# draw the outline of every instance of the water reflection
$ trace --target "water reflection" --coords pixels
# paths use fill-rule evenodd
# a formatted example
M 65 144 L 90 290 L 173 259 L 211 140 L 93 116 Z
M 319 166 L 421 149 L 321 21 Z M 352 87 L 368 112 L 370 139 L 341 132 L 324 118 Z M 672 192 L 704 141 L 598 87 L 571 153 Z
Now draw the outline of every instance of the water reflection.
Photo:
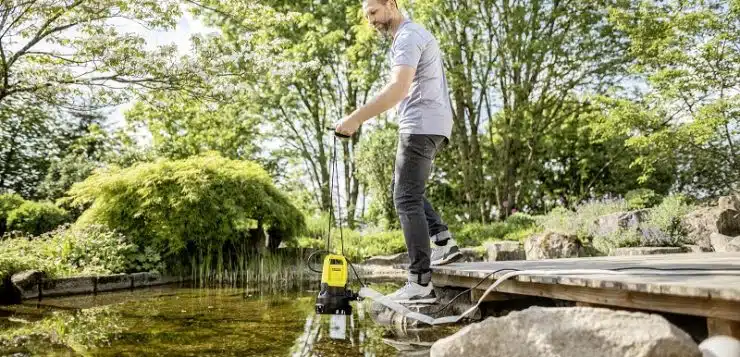
M 441 329 L 411 329 L 380 325 L 373 320 L 368 302 L 353 302 L 353 314 L 346 316 L 317 315 L 314 311 L 316 292 L 308 289 L 274 291 L 269 289 L 161 287 L 144 290 L 101 294 L 97 296 L 73 297 L 46 300 L 6 308 L 0 318 L 0 356 L 21 353 L 36 355 L 143 356 L 349 356 L 415 356 L 417 352 L 424 353 L 435 340 L 453 332 Z

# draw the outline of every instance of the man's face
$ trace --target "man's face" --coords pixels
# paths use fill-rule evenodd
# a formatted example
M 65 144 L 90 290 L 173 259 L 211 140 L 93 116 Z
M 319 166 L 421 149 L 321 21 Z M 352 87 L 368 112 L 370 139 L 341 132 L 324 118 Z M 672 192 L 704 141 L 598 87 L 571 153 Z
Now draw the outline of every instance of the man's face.
M 382 34 L 387 36 L 390 35 L 392 15 L 394 8 L 394 0 L 389 0 L 383 5 L 381 0 L 365 0 L 363 3 L 363 7 L 364 13 L 370 25 Z

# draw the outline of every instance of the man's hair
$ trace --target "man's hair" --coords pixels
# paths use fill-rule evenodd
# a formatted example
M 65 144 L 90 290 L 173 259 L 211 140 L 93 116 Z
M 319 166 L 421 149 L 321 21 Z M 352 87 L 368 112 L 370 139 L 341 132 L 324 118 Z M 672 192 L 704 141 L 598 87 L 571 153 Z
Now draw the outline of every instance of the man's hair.
M 383 5 L 386 5 L 387 4 L 389 0 L 379 0 L 377 1 Z M 398 6 L 398 4 L 396 0 L 394 0 L 394 4 L 395 4 L 397 8 Z M 368 0 L 362 0 L 365 2 Z

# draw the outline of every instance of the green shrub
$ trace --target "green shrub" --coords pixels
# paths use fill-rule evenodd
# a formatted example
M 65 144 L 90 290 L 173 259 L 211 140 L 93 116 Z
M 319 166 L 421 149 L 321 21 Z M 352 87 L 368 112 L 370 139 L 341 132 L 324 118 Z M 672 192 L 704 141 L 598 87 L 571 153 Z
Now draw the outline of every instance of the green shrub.
M 538 223 L 543 229 L 562 233 L 575 234 L 584 241 L 593 236 L 596 231 L 597 227 L 596 223 L 599 217 L 618 212 L 630 211 L 626 201 L 619 199 L 604 199 L 602 200 L 592 200 L 579 204 L 574 212 L 562 207 L 556 208 L 546 215 L 538 218 Z
M 465 247 L 479 246 L 487 241 L 506 240 L 522 240 L 527 238 L 539 230 L 535 218 L 526 214 L 516 213 L 503 222 L 496 222 L 488 224 L 474 223 L 468 223 L 457 229 L 452 229 L 453 236 L 460 246 Z
M 401 253 L 406 251 L 405 239 L 402 230 L 393 230 L 385 232 L 369 234 L 361 237 L 357 249 L 351 248 L 353 257 L 358 260 L 363 260 L 373 256 L 386 255 Z
M 4 235 L 7 230 L 7 220 L 9 213 L 17 208 L 26 201 L 20 195 L 14 194 L 0 194 L 0 238 Z
M 656 228 L 667 234 L 670 238 L 671 242 L 656 242 L 653 244 L 659 244 L 680 245 L 686 237 L 688 233 L 682 223 L 682 217 L 694 210 L 694 206 L 687 204 L 686 199 L 680 195 L 669 195 L 660 204 L 649 211 L 646 221 L 643 223 L 643 227 L 651 227 Z
M 608 235 L 594 237 L 591 244 L 598 252 L 605 255 L 609 255 L 615 248 L 632 247 L 642 246 L 642 235 L 637 230 L 621 230 Z
M 132 238 L 140 246 L 151 246 L 167 256 L 172 255 L 184 259 L 204 253 L 222 252 L 225 246 L 244 246 L 251 238 L 250 229 L 262 226 L 267 230 L 274 248 L 283 240 L 289 240 L 305 230 L 305 222 L 302 214 L 273 184 L 271 179 L 263 168 L 254 162 L 231 160 L 212 153 L 175 161 L 162 159 L 151 163 L 141 163 L 129 168 L 97 172 L 82 182 L 74 185 L 69 192 L 70 199 L 77 204 L 92 203 L 79 219 L 78 224 L 100 223 L 113 228 Z
M 506 234 L 510 232 L 510 228 L 505 222 L 496 222 L 491 224 L 473 223 L 464 224 L 459 230 L 452 230 L 453 236 L 459 246 L 463 247 L 474 246 L 478 246 L 483 242 L 489 240 L 501 240 Z
M 506 223 L 516 228 L 528 228 L 535 225 L 536 221 L 534 217 L 530 215 L 523 213 L 517 212 L 506 219 Z
M 66 221 L 68 216 L 66 211 L 49 202 L 42 202 L 26 201 L 16 208 L 8 213 L 7 223 L 8 231 L 16 230 L 28 233 L 34 235 L 39 235 L 50 231 L 57 227 Z
M 638 209 L 649 208 L 654 206 L 660 203 L 661 197 L 652 190 L 650 189 L 638 189 L 629 191 L 625 196 L 629 209 Z
M 0 242 L 0 272 L 11 274 L 21 270 L 32 269 L 43 270 L 48 276 L 58 276 L 108 274 L 162 270 L 162 263 L 157 253 L 147 248 L 141 250 L 125 236 L 100 225 L 95 225 L 78 228 L 65 225 L 39 236 L 25 235 L 18 235 Z

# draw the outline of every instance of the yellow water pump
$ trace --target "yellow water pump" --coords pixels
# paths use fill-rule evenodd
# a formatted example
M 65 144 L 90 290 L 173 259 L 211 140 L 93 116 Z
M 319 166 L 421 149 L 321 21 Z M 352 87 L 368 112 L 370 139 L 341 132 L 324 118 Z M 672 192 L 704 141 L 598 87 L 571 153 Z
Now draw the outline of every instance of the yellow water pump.
M 350 315 L 352 311 L 350 301 L 357 300 L 358 296 L 350 290 L 348 282 L 348 265 L 347 260 L 344 256 L 335 254 L 328 254 L 324 259 L 320 291 L 316 301 L 315 307 L 317 314 Z

